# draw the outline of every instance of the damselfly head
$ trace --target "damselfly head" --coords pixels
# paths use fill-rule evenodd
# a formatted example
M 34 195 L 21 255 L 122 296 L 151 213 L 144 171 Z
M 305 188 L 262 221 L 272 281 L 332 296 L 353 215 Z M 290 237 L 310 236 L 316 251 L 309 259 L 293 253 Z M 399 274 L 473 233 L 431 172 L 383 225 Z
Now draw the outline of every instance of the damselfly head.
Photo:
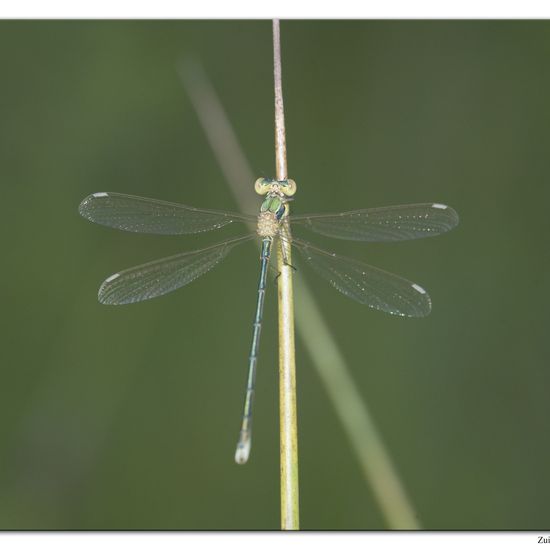
M 295 181 L 290 179 L 280 180 L 276 180 L 268 178 L 258 178 L 255 183 L 254 187 L 256 192 L 260 195 L 265 195 L 269 193 L 273 193 L 282 196 L 290 197 L 296 193 L 297 187 Z

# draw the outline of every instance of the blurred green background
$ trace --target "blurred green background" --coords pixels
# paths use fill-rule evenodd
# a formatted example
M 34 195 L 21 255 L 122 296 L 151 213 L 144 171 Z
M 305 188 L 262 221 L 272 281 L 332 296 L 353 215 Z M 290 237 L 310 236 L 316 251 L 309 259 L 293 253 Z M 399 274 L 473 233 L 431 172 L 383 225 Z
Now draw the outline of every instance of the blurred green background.
M 96 299 L 98 285 L 109 274 L 152 259 L 205 246 L 232 234 L 232 230 L 192 237 L 158 237 L 119 232 L 87 222 L 77 212 L 78 203 L 91 192 L 117 191 L 216 209 L 237 208 L 175 69 L 179 60 L 193 54 L 202 63 L 221 98 L 256 175 L 274 176 L 271 25 L 269 21 L 4 21 L 0 23 L 0 165 L 2 188 L 2 336 L 0 440 L 0 529 L 279 529 L 276 294 L 270 280 L 258 376 L 254 443 L 250 463 L 243 468 L 232 462 L 241 413 L 258 273 L 258 252 L 251 244 L 235 250 L 223 265 L 180 291 L 149 302 L 120 308 L 101 306 Z M 446 236 L 414 242 L 364 245 L 312 236 L 312 241 L 402 275 L 428 288 L 434 304 L 432 315 L 424 320 L 394 319 L 349 301 L 307 270 L 298 272 L 311 286 L 383 436 L 422 526 L 429 529 L 548 529 L 550 522 L 549 290 L 550 22 L 385 21 L 285 21 L 281 23 L 289 173 L 300 185 L 293 212 L 334 211 L 381 205 L 435 201 L 452 205 L 462 217 L 459 228 Z M 297 344 L 302 528 L 309 529 L 385 529 L 386 523 L 300 340 Z

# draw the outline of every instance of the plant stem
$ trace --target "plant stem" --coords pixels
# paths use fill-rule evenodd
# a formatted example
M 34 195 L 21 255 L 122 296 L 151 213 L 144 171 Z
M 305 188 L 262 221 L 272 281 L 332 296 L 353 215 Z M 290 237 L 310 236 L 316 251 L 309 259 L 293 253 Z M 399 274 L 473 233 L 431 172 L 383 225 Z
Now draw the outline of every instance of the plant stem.
M 280 33 L 279 20 L 273 19 L 273 41 L 274 63 L 274 83 L 275 105 L 275 143 L 276 165 L 276 174 L 278 180 L 282 180 L 287 179 L 286 138 L 285 130 L 284 109 L 282 90 L 282 75 L 281 58 Z
M 280 275 L 278 280 L 279 328 L 279 392 L 280 414 L 280 479 L 281 501 L 281 529 L 286 530 L 299 530 L 299 494 L 298 471 L 297 418 L 295 356 L 294 325 L 294 305 L 291 260 L 291 247 L 287 240 L 279 239 L 278 254 L 278 268 Z M 287 179 L 286 143 L 282 89 L 280 37 L 279 20 L 273 20 L 274 81 L 275 101 L 275 139 L 276 173 L 277 180 Z

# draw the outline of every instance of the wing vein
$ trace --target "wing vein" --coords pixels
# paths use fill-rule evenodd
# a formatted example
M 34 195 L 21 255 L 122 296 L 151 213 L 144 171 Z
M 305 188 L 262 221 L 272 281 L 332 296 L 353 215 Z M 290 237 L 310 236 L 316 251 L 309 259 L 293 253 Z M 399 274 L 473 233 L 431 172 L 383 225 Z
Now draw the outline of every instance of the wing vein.
M 414 317 L 423 317 L 429 314 L 431 310 L 431 301 L 429 296 L 423 288 L 401 277 L 353 259 L 330 253 L 299 239 L 294 238 L 291 243 L 299 250 L 304 261 L 323 278 L 344 295 L 362 304 L 394 315 Z
M 104 192 L 90 195 L 81 202 L 79 209 L 81 215 L 92 222 L 126 231 L 140 233 L 172 235 L 191 234 L 217 229 L 236 221 L 243 222 L 255 221 L 255 217 L 235 213 L 212 210 L 200 209 L 176 203 L 118 193 Z
M 332 214 L 310 214 L 291 216 L 291 222 L 293 226 L 302 226 L 317 233 L 334 238 L 371 242 L 396 241 L 415 239 L 439 235 L 453 229 L 458 223 L 458 215 L 453 209 L 443 204 L 431 203 L 424 204 L 402 205 L 359 210 Z
M 227 256 L 235 246 L 253 239 L 253 234 L 226 241 L 202 250 L 187 252 L 150 262 L 130 268 L 106 279 L 100 287 L 98 294 L 99 301 L 104 304 L 117 305 L 139 302 L 166 294 L 188 284 L 211 269 Z

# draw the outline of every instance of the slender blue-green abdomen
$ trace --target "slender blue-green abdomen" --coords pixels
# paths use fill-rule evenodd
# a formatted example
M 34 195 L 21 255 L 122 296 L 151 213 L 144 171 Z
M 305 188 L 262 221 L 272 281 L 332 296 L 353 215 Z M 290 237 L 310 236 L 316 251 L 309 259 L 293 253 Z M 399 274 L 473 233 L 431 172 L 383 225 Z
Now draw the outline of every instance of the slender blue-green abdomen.
M 241 430 L 235 456 L 236 462 L 240 464 L 246 463 L 249 457 L 251 442 L 252 418 L 252 410 L 255 387 L 256 370 L 260 340 L 263 312 L 264 307 L 268 268 L 272 242 L 272 238 L 266 238 L 262 240 L 261 257 L 261 266 L 256 310 L 253 325 L 253 334 L 249 362 L 247 385 L 242 422 Z

